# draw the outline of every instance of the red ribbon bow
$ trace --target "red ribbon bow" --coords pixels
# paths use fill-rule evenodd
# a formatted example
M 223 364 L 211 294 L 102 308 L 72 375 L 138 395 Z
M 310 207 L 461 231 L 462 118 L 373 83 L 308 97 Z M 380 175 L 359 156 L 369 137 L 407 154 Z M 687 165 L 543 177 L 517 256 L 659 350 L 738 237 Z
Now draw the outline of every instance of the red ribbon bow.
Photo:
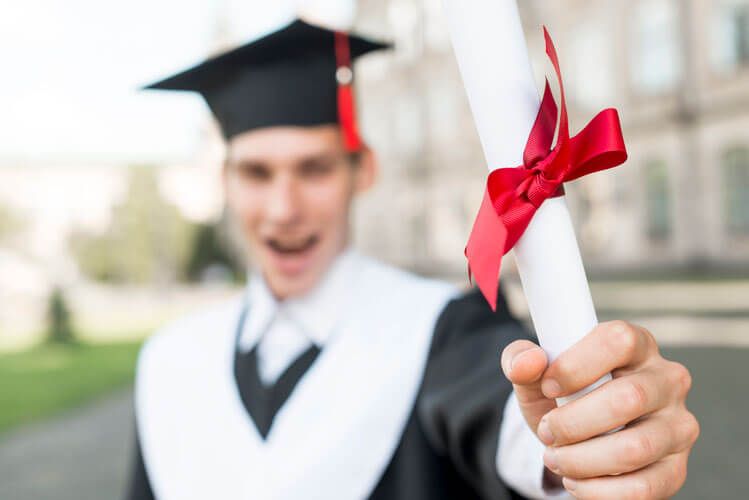
M 472 275 L 492 309 L 496 310 L 499 274 L 502 256 L 512 249 L 524 232 L 537 209 L 546 199 L 564 194 L 563 183 L 591 173 L 620 165 L 628 158 L 616 109 L 604 109 L 575 137 L 570 138 L 564 89 L 556 51 L 548 31 L 544 28 L 547 54 L 554 67 L 560 88 L 561 106 L 557 144 L 551 149 L 557 122 L 557 107 L 547 79 L 539 111 L 525 147 L 523 165 L 516 168 L 499 168 L 489 174 L 482 204 L 477 215 L 465 251 L 468 262 L 469 280 Z

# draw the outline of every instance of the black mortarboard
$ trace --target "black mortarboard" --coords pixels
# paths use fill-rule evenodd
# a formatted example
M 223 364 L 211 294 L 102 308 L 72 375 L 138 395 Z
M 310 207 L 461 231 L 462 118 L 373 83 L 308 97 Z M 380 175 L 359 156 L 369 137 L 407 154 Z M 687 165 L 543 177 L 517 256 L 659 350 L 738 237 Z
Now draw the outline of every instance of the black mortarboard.
M 257 128 L 278 125 L 309 126 L 330 123 L 341 123 L 347 136 L 347 146 L 356 150 L 357 144 L 348 144 L 351 140 L 358 141 L 351 89 L 351 60 L 371 51 L 389 47 L 389 45 L 357 36 L 333 31 L 297 20 L 275 32 L 215 57 L 175 75 L 145 87 L 149 89 L 196 91 L 202 95 L 220 124 L 223 134 L 227 139 L 242 132 Z

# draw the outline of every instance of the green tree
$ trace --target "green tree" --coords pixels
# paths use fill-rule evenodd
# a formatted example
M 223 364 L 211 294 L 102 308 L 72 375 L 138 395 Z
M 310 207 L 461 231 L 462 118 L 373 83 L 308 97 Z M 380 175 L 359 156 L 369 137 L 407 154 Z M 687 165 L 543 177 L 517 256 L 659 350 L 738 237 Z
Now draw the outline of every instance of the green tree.
M 18 231 L 23 226 L 21 217 L 15 212 L 5 205 L 0 205 L 0 241 L 2 241 Z
M 93 235 L 77 232 L 71 237 L 71 249 L 81 270 L 92 279 L 118 283 L 136 283 L 167 282 L 186 278 L 185 271 L 196 226 L 183 218 L 176 207 L 166 202 L 159 192 L 155 169 L 147 166 L 130 167 L 128 192 L 123 202 L 113 208 L 111 226 L 103 235 Z
M 222 232 L 222 222 L 199 225 L 194 234 L 190 255 L 185 270 L 187 278 L 191 281 L 198 281 L 204 277 L 205 271 L 213 266 L 219 266 L 227 271 L 234 282 L 239 282 L 243 279 L 244 273 L 243 265 L 231 250 L 229 242 Z
M 59 287 L 55 287 L 50 294 L 48 301 L 48 325 L 47 338 L 49 342 L 61 344 L 72 344 L 74 341 L 74 336 L 71 324 L 71 316 L 63 290 Z

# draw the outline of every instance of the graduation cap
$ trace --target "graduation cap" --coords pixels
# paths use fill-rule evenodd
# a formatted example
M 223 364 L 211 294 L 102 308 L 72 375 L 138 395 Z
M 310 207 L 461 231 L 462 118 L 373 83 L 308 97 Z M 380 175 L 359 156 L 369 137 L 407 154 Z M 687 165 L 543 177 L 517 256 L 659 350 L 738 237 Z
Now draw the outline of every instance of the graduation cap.
M 334 31 L 297 20 L 275 32 L 215 57 L 173 76 L 149 85 L 145 89 L 196 91 L 202 95 L 218 121 L 226 139 L 252 129 L 279 125 L 308 126 L 337 123 L 342 127 L 346 148 L 352 152 L 362 147 L 356 122 L 352 83 L 353 77 L 352 60 L 371 51 L 390 47 L 390 45 L 339 31 Z

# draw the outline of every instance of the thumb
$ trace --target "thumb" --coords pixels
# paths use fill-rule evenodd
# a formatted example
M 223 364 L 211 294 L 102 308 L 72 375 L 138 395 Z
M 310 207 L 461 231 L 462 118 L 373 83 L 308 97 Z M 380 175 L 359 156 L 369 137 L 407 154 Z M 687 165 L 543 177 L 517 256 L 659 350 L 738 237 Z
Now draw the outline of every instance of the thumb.
M 542 417 L 552 409 L 556 407 L 555 401 L 544 396 L 541 389 L 541 380 L 547 366 L 548 362 L 545 352 L 537 345 L 527 340 L 517 340 L 506 347 L 501 356 L 501 366 L 505 375 L 513 385 L 514 390 L 522 412 L 530 428 L 535 432 Z

